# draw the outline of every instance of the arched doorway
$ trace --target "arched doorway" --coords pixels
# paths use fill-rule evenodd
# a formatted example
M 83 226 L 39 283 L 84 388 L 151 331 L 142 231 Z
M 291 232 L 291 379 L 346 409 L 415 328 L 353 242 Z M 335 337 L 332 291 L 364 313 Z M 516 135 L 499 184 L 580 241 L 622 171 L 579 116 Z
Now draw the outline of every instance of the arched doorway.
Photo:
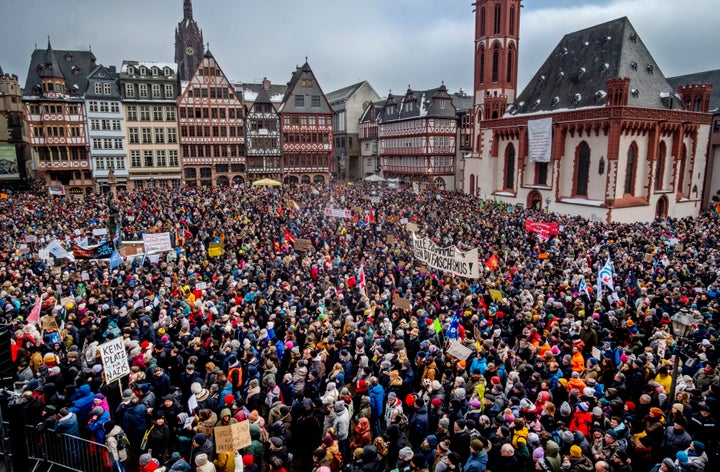
M 241 176 L 237 176 L 233 177 L 233 185 L 236 186 L 240 187 L 244 186 L 244 178 Z
M 668 202 L 667 197 L 663 195 L 663 196 L 659 198 L 656 204 L 655 216 L 659 218 L 666 218 L 668 210 Z
M 528 209 L 534 209 L 538 211 L 542 210 L 542 195 L 538 191 L 534 190 L 529 193 L 526 205 Z
M 298 183 L 298 179 L 297 176 L 292 175 L 284 178 L 284 183 L 287 184 L 291 185 L 295 185 Z
M 430 179 L 426 176 L 422 176 L 420 179 L 419 185 L 422 190 L 423 188 L 423 190 L 428 188 L 430 183 L 429 180 Z
M 323 184 L 325 183 L 325 179 L 324 176 L 320 175 L 315 175 L 313 178 L 313 182 L 316 184 Z
M 441 177 L 436 177 L 433 182 L 433 185 L 436 189 L 445 190 L 445 182 L 443 178 Z
M 227 176 L 219 176 L 216 180 L 216 186 L 219 188 L 224 188 L 229 186 L 229 181 Z
M 309 175 L 302 175 L 301 178 L 301 183 L 304 184 L 310 184 L 311 180 Z

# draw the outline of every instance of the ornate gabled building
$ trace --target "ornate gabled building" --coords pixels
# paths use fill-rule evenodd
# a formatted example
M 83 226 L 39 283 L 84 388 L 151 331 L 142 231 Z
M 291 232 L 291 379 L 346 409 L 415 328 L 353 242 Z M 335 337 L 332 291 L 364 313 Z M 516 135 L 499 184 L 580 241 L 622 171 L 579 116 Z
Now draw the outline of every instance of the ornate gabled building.
M 96 68 L 96 59 L 91 51 L 76 51 L 54 50 L 49 41 L 46 49 L 35 49 L 32 54 L 22 99 L 25 107 L 24 117 L 27 141 L 31 150 L 32 167 L 36 177 L 47 185 L 68 187 L 67 192 L 72 195 L 82 195 L 94 192 L 95 187 L 89 159 L 85 109 L 83 97 L 88 86 L 88 74 Z
M 27 178 L 26 163 L 26 146 L 23 139 L 23 118 L 22 89 L 17 75 L 3 72 L 0 67 L 0 182 L 4 185 L 17 185 Z
M 184 181 L 187 186 L 226 187 L 230 185 L 245 185 L 245 150 L 243 105 L 234 88 L 221 69 L 211 52 L 207 50 L 202 61 L 178 98 L 180 137 Z
M 119 190 L 127 189 L 128 169 L 125 142 L 126 138 L 125 134 L 118 75 L 114 66 L 108 67 L 98 65 L 88 76 L 88 87 L 84 96 L 88 141 L 90 145 L 90 154 L 92 173 L 97 185 L 97 190 L 104 193 L 110 191 L 115 187 Z
M 383 176 L 387 178 L 398 178 L 406 182 L 416 182 L 422 187 L 455 189 L 455 174 L 457 127 L 457 110 L 445 86 L 441 84 L 438 88 L 425 91 L 414 91 L 409 88 L 403 97 L 389 94 L 384 104 L 378 130 L 379 154 Z
M 198 27 L 197 23 L 193 17 L 192 0 L 183 0 L 183 19 L 179 22 L 175 32 L 175 62 L 177 65 L 177 70 L 181 81 L 185 81 L 189 80 L 202 60 L 205 52 L 202 30 Z
M 515 98 L 519 4 L 517 0 L 480 0 L 476 2 L 475 137 L 472 156 L 465 160 L 463 188 L 465 192 L 497 198 L 507 203 L 520 204 L 597 220 L 627 222 L 650 221 L 657 216 L 685 217 L 697 215 L 701 207 L 707 143 L 711 119 L 708 109 L 712 87 L 708 85 L 684 86 L 674 90 L 626 17 L 568 34 L 562 39 L 523 91 Z
M 361 152 L 359 138 L 359 119 L 365 109 L 371 102 L 380 100 L 380 97 L 367 80 L 327 93 L 327 98 L 331 105 L 334 112 L 333 118 L 334 154 L 336 158 L 336 171 L 338 177 L 347 180 L 355 180 L 362 179 L 365 175 L 360 157 Z
M 379 100 L 368 104 L 359 119 L 358 131 L 358 135 L 360 150 L 361 170 L 362 174 L 367 176 L 381 173 L 381 163 L 379 153 L 379 146 L 378 139 L 379 123 L 382 117 L 384 100 Z
M 247 172 L 249 182 L 261 179 L 268 178 L 281 181 L 283 172 L 282 165 L 282 151 L 280 137 L 280 116 L 276 109 L 277 102 L 273 102 L 272 83 L 265 78 L 259 88 L 246 85 L 243 89 L 243 97 L 245 105 L 248 109 L 245 118 L 245 129 Z
M 282 121 L 283 182 L 292 184 L 301 183 L 328 183 L 333 169 L 333 129 L 332 125 L 333 111 L 308 63 L 297 68 L 288 84 L 285 96 L 279 110 Z
M 127 60 L 122 63 L 120 71 L 120 80 L 128 162 L 130 186 L 134 189 L 153 187 L 180 186 L 182 179 L 177 117 L 177 99 L 179 92 L 179 84 L 175 64 L 145 61 L 131 61 Z

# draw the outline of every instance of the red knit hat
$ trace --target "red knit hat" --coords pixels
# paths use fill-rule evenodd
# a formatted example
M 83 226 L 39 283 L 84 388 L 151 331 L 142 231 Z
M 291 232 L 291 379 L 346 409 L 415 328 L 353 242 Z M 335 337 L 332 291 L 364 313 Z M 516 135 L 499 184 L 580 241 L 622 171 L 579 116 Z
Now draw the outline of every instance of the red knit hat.
M 247 455 L 242 456 L 242 459 L 243 467 L 248 467 L 253 465 L 254 463 L 254 456 L 249 454 L 245 454 Z
M 235 399 L 233 395 L 232 394 L 228 394 L 224 396 L 224 401 L 226 405 L 229 405 L 233 403 Z

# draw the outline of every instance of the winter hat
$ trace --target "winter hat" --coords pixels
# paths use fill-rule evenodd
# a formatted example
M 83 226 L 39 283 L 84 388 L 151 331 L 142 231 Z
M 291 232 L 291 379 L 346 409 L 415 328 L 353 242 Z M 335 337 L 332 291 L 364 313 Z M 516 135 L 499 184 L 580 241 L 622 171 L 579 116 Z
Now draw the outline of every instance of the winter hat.
M 578 411 L 582 412 L 584 413 L 588 411 L 589 407 L 589 406 L 587 402 L 579 402 L 577 406 Z
M 441 418 L 439 421 L 439 426 L 441 426 L 446 429 L 450 428 L 449 427 L 449 419 L 447 418 Z
M 144 453 L 146 454 L 142 454 L 139 458 L 139 465 L 143 467 L 147 466 L 152 461 L 152 457 L 150 454 Z
M 676 458 L 679 463 L 687 463 L 689 459 L 688 458 L 688 454 L 684 451 L 681 450 L 676 453 Z
M 242 456 L 242 461 L 243 467 L 249 467 L 253 465 L 254 463 L 254 456 L 249 454 L 247 454 Z
M 564 401 L 561 405 L 560 410 L 560 414 L 563 416 L 570 416 L 572 413 L 571 407 L 567 401 Z
M 595 406 L 592 411 L 592 415 L 595 416 L 599 417 L 603 415 L 603 413 L 602 409 L 598 406 Z
M 98 364 L 97 364 L 92 367 L 92 372 L 96 374 L 97 374 L 103 371 L 102 365 Z
M 661 409 L 657 407 L 652 407 L 649 412 L 651 416 L 655 417 L 659 417 L 663 415 L 663 413 Z
M 570 447 L 570 453 L 571 457 L 578 457 L 578 458 L 582 456 L 582 450 L 578 445 L 574 445 Z
M 115 424 L 111 419 L 103 424 L 103 428 L 106 435 L 110 433 L 115 426 Z
M 471 441 L 470 445 L 475 451 L 479 451 L 483 450 L 485 446 L 482 440 L 478 438 L 476 438 Z
M 334 411 L 338 413 L 343 412 L 341 411 L 345 410 L 345 403 L 342 401 L 336 401 L 334 405 Z
M 93 408 L 91 412 L 91 416 L 96 416 L 94 415 L 100 416 L 103 414 L 104 410 L 100 406 L 96 406 L 98 407 Z
M 208 458 L 207 454 L 203 453 L 199 454 L 195 457 L 195 463 L 197 466 L 201 466 L 207 464 L 208 462 Z
M 416 471 L 417 470 L 421 470 L 426 468 L 427 464 L 427 462 L 424 455 L 420 454 L 416 455 L 415 455 L 411 461 L 412 465 L 415 466 Z
M 405 447 L 401 449 L 400 450 L 398 456 L 399 460 L 404 461 L 409 461 L 413 459 L 414 455 L 413 450 L 409 447 Z
M 595 391 L 594 389 L 589 387 L 585 387 L 583 390 L 583 396 L 588 397 L 593 397 L 595 393 Z
M 530 410 L 532 409 L 534 405 L 533 404 L 529 399 L 525 398 L 523 398 L 520 402 L 520 408 L 524 410 Z
M 664 458 L 662 462 L 667 468 L 669 472 L 675 472 L 676 468 L 674 462 L 671 458 Z
M 533 450 L 533 456 L 535 459 L 539 459 L 544 458 L 544 450 L 542 447 L 538 447 Z
M 634 411 L 636 407 L 635 403 L 631 401 L 627 401 L 625 404 L 625 405 L 629 412 L 630 411 Z
M 618 436 L 617 431 L 616 431 L 613 429 L 609 429 L 604 433 L 610 436 L 614 439 L 617 440 Z
M 197 443 L 197 444 L 201 446 L 207 441 L 208 437 L 206 434 L 202 433 L 198 433 L 193 437 L 193 441 Z
M 436 397 L 431 400 L 431 405 L 437 407 L 441 406 L 442 405 L 442 401 L 441 399 Z
M 235 399 L 233 395 L 232 394 L 228 394 L 224 396 L 224 403 L 227 405 L 229 405 L 233 403 Z
M 481 407 L 481 403 L 480 401 L 476 399 L 472 399 L 470 402 L 470 406 L 473 408 L 479 408 Z
M 397 396 L 395 392 L 390 392 L 388 395 L 388 400 L 392 400 L 393 401 L 397 400 Z
M 566 443 L 571 444 L 574 442 L 574 436 L 572 432 L 568 430 L 563 430 L 559 432 L 559 436 L 562 441 L 562 442 Z

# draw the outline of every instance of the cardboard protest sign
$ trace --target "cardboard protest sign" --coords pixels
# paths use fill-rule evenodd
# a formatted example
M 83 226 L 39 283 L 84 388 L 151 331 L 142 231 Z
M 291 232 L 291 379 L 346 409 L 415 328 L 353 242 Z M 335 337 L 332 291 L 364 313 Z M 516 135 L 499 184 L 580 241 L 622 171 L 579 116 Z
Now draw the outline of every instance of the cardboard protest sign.
M 403 310 L 410 310 L 411 308 L 411 304 L 410 300 L 401 297 L 397 297 L 393 299 L 393 306 L 399 308 Z
M 646 253 L 643 259 L 644 262 L 648 263 L 652 263 L 654 259 L 653 255 L 648 253 Z
M 216 426 L 214 429 L 216 452 L 235 452 L 251 445 L 251 440 L 249 428 L 250 422 L 246 420 L 227 426 Z
M 390 245 L 396 243 L 396 239 L 394 235 L 388 234 L 386 237 L 386 244 Z
M 103 344 L 99 345 L 106 383 L 109 384 L 125 376 L 130 374 L 130 368 L 122 338 L 116 338 Z
M 314 247 L 309 239 L 301 239 L 297 238 L 294 245 L 295 250 L 300 251 L 311 251 L 315 248 Z
M 217 257 L 221 256 L 223 251 L 222 248 L 218 247 L 210 247 L 207 252 L 209 257 Z
M 419 228 L 417 224 L 408 222 L 406 226 L 406 230 L 410 232 L 417 232 Z
M 455 341 L 450 341 L 450 344 L 447 350 L 447 353 L 460 360 L 465 360 L 472 355 L 472 350 L 463 345 L 459 342 Z
M 503 298 L 503 294 L 502 291 L 495 289 L 490 289 L 489 292 L 493 301 L 496 301 L 501 302 Z

